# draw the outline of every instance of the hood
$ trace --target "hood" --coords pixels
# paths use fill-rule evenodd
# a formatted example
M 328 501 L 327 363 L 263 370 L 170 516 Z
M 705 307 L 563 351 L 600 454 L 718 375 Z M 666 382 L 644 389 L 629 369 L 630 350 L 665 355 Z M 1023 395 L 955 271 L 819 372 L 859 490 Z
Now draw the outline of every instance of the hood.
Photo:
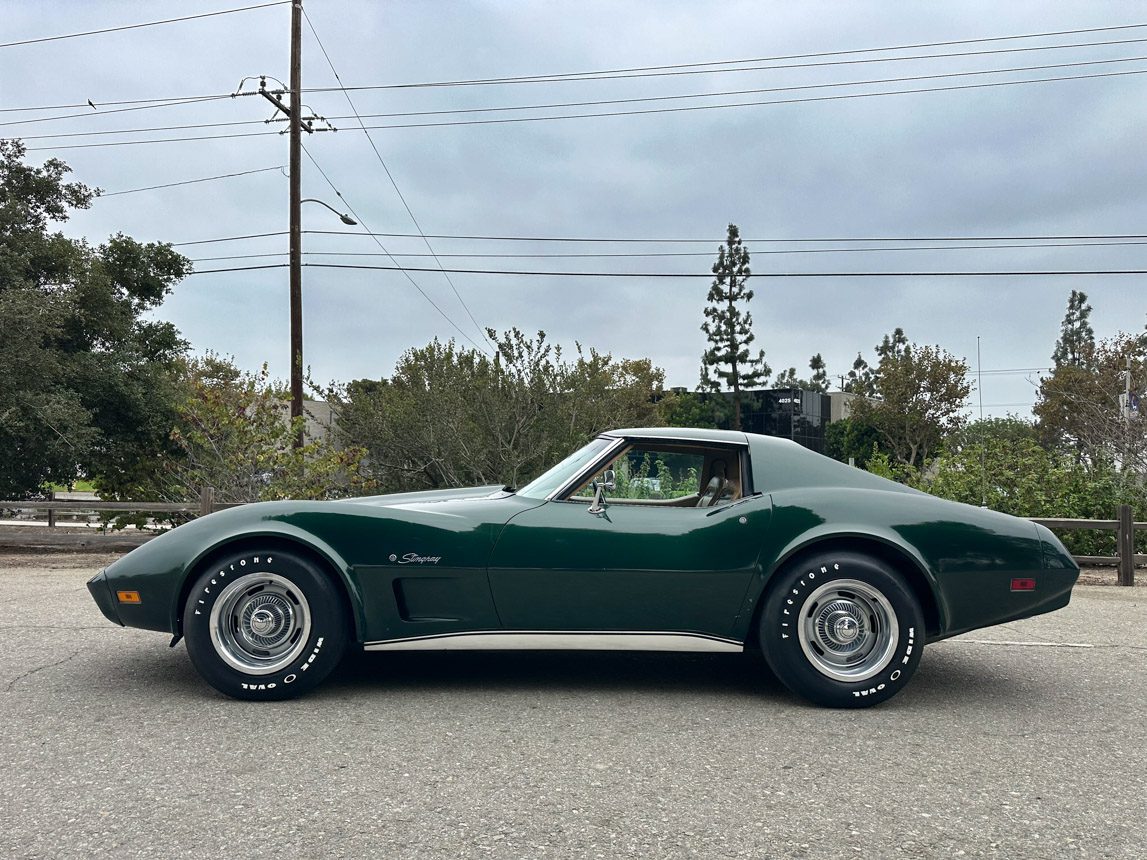
M 479 487 L 467 488 L 454 488 L 438 490 L 398 493 L 347 499 L 342 501 L 358 504 L 364 504 L 379 507 L 391 507 L 404 505 L 490 497 L 498 497 L 509 494 L 498 484 Z

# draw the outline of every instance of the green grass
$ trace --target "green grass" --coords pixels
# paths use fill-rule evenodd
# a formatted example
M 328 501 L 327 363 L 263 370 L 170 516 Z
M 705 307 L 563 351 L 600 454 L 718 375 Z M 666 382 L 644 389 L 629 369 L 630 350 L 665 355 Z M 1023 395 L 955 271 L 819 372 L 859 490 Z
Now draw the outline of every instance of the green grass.
M 87 480 L 77 480 L 72 488 L 72 491 L 79 492 L 93 492 L 95 488 L 92 482 Z M 47 489 L 56 492 L 68 492 L 68 486 L 57 484 L 48 484 Z

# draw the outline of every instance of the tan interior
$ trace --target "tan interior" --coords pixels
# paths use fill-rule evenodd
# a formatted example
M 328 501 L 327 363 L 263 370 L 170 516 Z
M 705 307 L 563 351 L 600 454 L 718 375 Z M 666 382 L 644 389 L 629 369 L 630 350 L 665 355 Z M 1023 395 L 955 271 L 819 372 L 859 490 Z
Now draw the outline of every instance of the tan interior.
M 628 446 L 615 456 L 605 468 L 613 468 L 615 463 L 635 448 L 668 453 L 703 454 L 704 458 L 700 482 L 701 492 L 676 499 L 630 499 L 608 498 L 610 505 L 631 505 L 684 507 L 688 508 L 702 506 L 709 507 L 727 503 L 741 498 L 743 491 L 743 457 L 740 450 L 731 448 L 708 448 L 690 445 L 654 444 Z M 572 492 L 568 500 L 588 503 L 593 501 L 593 493 L 589 488 L 592 477 Z M 719 486 L 710 487 L 716 478 Z M 706 498 L 706 490 L 710 490 L 710 495 Z

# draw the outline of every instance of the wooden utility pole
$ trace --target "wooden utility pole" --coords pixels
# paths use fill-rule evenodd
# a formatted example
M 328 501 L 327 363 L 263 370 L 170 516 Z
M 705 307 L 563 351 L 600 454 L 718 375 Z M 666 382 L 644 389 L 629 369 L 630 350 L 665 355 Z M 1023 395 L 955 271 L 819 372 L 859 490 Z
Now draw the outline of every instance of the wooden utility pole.
M 290 376 L 291 402 L 290 415 L 293 422 L 303 417 L 303 347 L 302 324 L 301 221 L 301 133 L 302 129 L 301 62 L 302 27 L 302 0 L 293 0 L 291 14 L 290 90 L 291 106 L 289 117 L 289 267 L 291 371 Z M 293 442 L 296 449 L 304 445 L 304 426 L 302 420 Z

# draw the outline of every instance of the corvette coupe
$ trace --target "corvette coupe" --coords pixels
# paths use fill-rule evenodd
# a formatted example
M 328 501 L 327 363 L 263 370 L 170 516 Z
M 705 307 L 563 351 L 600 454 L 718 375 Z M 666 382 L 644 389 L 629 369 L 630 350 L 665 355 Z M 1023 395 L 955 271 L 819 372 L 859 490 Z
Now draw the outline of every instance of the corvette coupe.
M 925 644 L 978 628 L 1048 612 L 1067 605 L 1080 569 L 1050 530 L 1022 519 L 933 497 L 821 456 L 784 439 L 729 431 L 653 428 L 606 432 L 525 486 L 440 490 L 339 500 L 255 503 L 204 516 L 142 545 L 95 576 L 87 585 L 102 613 L 113 623 L 170 633 L 172 647 L 183 637 L 191 661 L 207 682 L 227 696 L 255 700 L 292 698 L 320 684 L 351 645 L 371 651 L 470 649 L 611 649 L 724 652 L 761 649 L 770 668 L 794 693 L 829 707 L 864 707 L 886 700 L 903 688 L 918 666 Z

